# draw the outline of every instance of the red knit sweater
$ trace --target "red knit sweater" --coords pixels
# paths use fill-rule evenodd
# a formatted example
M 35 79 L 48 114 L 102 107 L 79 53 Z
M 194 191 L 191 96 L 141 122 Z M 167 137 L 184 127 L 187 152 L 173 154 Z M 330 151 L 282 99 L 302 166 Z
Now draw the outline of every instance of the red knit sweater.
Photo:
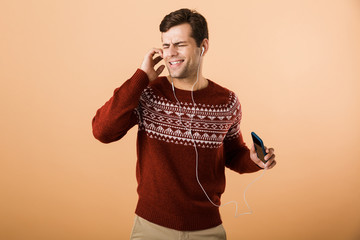
M 196 155 L 193 142 L 194 138 L 198 152 L 198 177 L 205 190 L 214 203 L 220 204 L 220 198 L 225 188 L 225 166 L 239 173 L 255 172 L 261 169 L 250 158 L 250 152 L 243 140 L 240 129 L 241 111 L 240 104 L 235 94 L 210 80 L 207 87 L 193 93 L 196 106 L 194 115 L 193 104 L 190 91 L 175 89 L 176 96 L 181 104 L 180 109 L 173 94 L 172 87 L 166 77 L 162 76 L 151 82 L 144 71 L 137 69 L 134 75 L 121 86 L 115 90 L 113 96 L 97 111 L 92 123 L 94 137 L 104 143 L 108 143 L 121 139 L 133 125 L 138 125 L 136 174 L 138 185 L 137 189 L 139 197 L 136 210 L 136 214 L 154 223 L 170 228 L 184 231 L 199 230 L 214 227 L 222 223 L 218 207 L 211 204 L 201 189 L 196 178 Z M 189 130 L 191 124 L 193 139 Z

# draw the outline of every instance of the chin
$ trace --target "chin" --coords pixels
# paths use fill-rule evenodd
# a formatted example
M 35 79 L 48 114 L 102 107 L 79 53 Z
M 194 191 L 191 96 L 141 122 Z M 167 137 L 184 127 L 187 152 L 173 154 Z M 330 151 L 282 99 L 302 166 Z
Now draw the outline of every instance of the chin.
M 186 78 L 186 76 L 179 74 L 170 74 L 171 77 L 174 78 L 180 79 L 185 78 Z
M 169 71 L 170 76 L 174 78 L 180 78 L 178 79 L 185 78 L 189 77 L 188 71 L 187 71 L 184 69 L 179 69 L 178 71 L 172 72 L 174 71 Z
M 169 71 L 171 72 L 169 72 L 171 77 L 174 78 L 184 78 L 184 74 L 182 73 L 176 73 Z

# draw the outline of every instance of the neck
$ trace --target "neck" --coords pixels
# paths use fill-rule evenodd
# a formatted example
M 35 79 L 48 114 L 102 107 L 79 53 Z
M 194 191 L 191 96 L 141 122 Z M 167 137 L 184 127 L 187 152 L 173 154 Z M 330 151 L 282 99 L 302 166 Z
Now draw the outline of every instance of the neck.
M 168 77 L 167 75 L 168 80 L 170 83 L 171 84 L 173 80 L 174 87 L 178 88 L 178 89 L 190 91 L 192 90 L 195 91 L 200 90 L 207 87 L 208 85 L 208 80 L 201 75 L 200 74 L 199 79 L 197 83 L 195 84 L 196 80 L 197 82 L 197 78 L 196 76 L 191 78 L 173 78 L 169 75 Z

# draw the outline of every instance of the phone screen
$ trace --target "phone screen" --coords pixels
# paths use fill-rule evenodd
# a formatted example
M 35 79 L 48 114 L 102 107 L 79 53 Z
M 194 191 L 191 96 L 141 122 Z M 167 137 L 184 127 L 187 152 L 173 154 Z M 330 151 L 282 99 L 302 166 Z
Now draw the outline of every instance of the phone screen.
M 261 145 L 256 142 L 254 142 L 256 152 L 259 159 L 265 163 L 266 161 L 264 159 L 265 156 L 262 149 Z
M 268 162 L 264 160 L 265 154 L 266 156 L 265 150 L 265 146 L 264 148 L 263 143 L 260 137 L 258 136 L 253 132 L 252 131 L 252 136 L 255 148 L 255 150 L 259 159 L 263 162 L 265 163 Z

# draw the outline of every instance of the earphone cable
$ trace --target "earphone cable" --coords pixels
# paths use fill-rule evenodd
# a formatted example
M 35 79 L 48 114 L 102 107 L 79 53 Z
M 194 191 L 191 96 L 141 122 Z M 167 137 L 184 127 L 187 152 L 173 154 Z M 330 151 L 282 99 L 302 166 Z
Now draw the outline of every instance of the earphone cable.
M 182 111 L 182 108 L 180 102 L 177 97 L 176 97 L 174 84 L 170 73 L 170 78 L 172 83 L 172 87 L 173 93 L 179 107 L 180 112 L 179 115 L 180 121 L 187 131 L 189 131 L 191 137 L 193 142 L 196 155 L 196 178 L 199 185 L 210 203 L 216 207 L 226 206 L 227 205 L 233 203 L 235 204 L 235 217 L 237 217 L 241 215 L 250 214 L 253 212 L 248 203 L 246 199 L 246 193 L 249 187 L 263 176 L 265 172 L 265 168 L 261 175 L 248 184 L 244 191 L 243 198 L 244 196 L 244 201 L 249 211 L 238 214 L 237 215 L 238 209 L 238 202 L 236 201 L 230 201 L 224 204 L 219 205 L 213 202 L 208 195 L 206 191 L 202 185 L 199 179 L 198 172 L 198 161 L 199 163 L 198 155 L 199 155 L 194 137 L 192 133 L 192 127 L 193 117 L 195 116 L 196 110 L 196 104 L 195 102 L 193 93 L 194 87 L 197 83 L 199 79 L 200 60 L 199 62 L 197 72 L 197 79 L 196 81 L 193 85 L 191 91 L 191 96 L 193 104 L 193 112 L 190 116 L 190 129 L 187 128 L 185 124 L 183 124 L 181 115 Z

